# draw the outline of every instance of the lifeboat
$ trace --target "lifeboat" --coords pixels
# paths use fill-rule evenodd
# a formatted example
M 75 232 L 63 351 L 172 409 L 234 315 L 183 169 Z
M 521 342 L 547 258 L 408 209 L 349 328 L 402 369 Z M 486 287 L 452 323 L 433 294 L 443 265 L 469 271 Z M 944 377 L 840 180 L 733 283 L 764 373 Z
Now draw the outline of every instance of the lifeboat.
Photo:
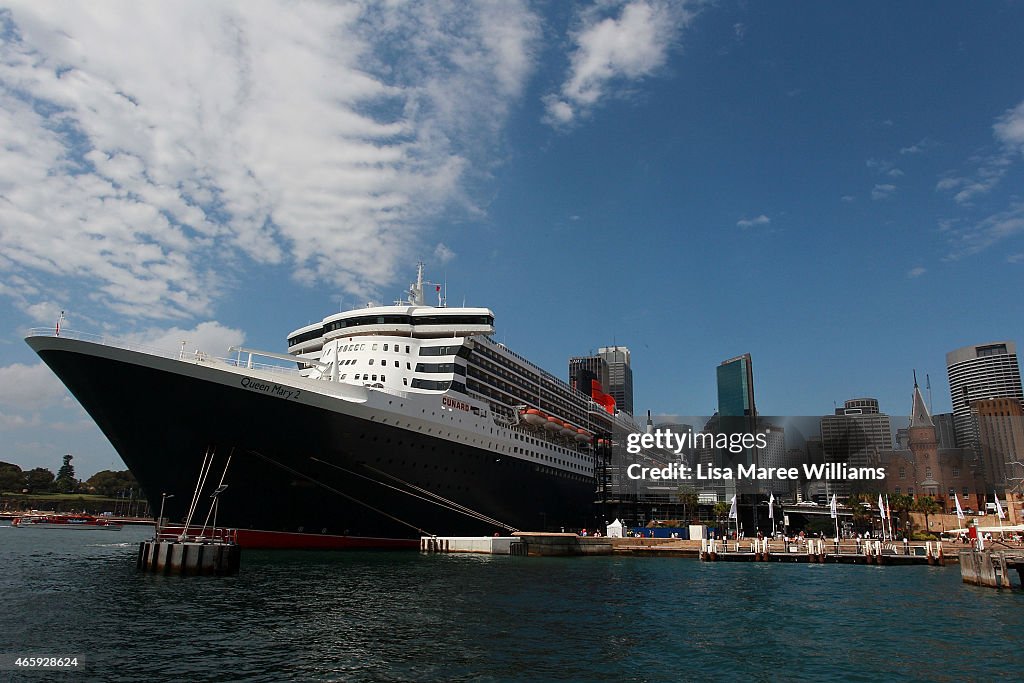
M 528 424 L 535 426 L 546 425 L 548 417 L 542 412 L 536 409 L 528 409 L 521 412 L 521 419 Z
M 577 441 L 584 442 L 589 442 L 592 438 L 590 434 L 584 429 L 581 428 L 576 431 L 575 437 Z
M 566 422 L 562 426 L 562 435 L 569 437 L 576 436 L 577 432 L 576 428 Z
M 545 428 L 552 431 L 558 431 L 562 429 L 562 422 L 556 418 L 552 417 L 548 417 L 547 421 L 544 425 Z

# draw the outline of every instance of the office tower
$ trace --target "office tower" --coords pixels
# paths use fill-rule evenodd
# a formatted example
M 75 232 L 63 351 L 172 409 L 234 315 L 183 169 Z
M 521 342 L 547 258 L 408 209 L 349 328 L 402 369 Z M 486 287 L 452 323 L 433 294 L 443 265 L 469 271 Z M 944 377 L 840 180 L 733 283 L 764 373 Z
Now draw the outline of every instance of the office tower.
M 972 403 L 973 424 L 977 430 L 980 457 L 985 479 L 986 493 L 990 494 L 994 488 L 1000 494 L 1004 502 L 1012 496 L 1019 505 L 1021 492 L 1024 487 L 1024 408 L 1014 399 L 1003 398 L 977 401 Z
M 722 362 L 717 369 L 718 407 L 718 414 L 722 417 L 738 417 L 747 416 L 754 419 L 757 415 L 754 398 L 754 388 L 751 357 L 749 353 Z
M 932 416 L 935 427 L 940 448 L 955 448 L 956 444 L 954 416 L 952 413 L 940 413 Z
M 598 356 L 606 362 L 609 370 L 609 384 L 606 389 L 615 399 L 618 410 L 624 411 L 632 415 L 634 411 L 633 400 L 633 379 L 630 364 L 630 352 L 628 348 L 623 346 L 614 346 L 612 347 L 603 347 L 598 350 Z
M 954 418 L 957 446 L 978 449 L 977 430 L 971 415 L 971 404 L 976 401 L 1000 398 L 1014 399 L 1019 403 L 1024 402 L 1024 395 L 1015 344 L 1009 340 L 965 347 L 947 353 L 946 361 Z
M 601 386 L 601 390 L 607 393 L 609 389 L 609 366 L 601 356 L 571 357 L 568 365 L 570 386 L 587 395 L 591 395 L 591 387 L 590 380 L 596 380 Z
M 890 416 L 881 412 L 876 398 L 856 398 L 845 401 L 844 407 L 835 409 L 835 414 L 822 417 L 820 421 L 821 444 L 826 462 L 846 463 L 852 467 L 872 467 L 879 452 L 892 449 L 893 443 Z M 841 496 L 847 496 L 852 491 L 848 481 L 829 482 Z

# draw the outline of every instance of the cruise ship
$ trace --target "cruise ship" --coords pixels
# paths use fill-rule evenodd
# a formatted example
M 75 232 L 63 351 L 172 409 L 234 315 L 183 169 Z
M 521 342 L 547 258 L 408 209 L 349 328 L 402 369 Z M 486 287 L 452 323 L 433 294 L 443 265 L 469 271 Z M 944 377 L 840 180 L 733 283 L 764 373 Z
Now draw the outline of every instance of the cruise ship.
M 600 522 L 596 506 L 612 434 L 634 428 L 631 416 L 614 411 L 613 402 L 595 386 L 581 392 L 494 340 L 494 314 L 487 308 L 447 307 L 436 285 L 437 304 L 427 304 L 422 263 L 406 300 L 333 314 L 287 335 L 288 354 L 233 347 L 228 359 L 182 348 L 169 353 L 56 329 L 35 330 L 25 339 L 88 412 L 140 482 L 152 508 L 171 521 L 209 524 L 236 529 L 239 544 L 251 547 L 337 548 L 415 546 L 421 536 L 506 534 L 518 530 L 573 530 Z

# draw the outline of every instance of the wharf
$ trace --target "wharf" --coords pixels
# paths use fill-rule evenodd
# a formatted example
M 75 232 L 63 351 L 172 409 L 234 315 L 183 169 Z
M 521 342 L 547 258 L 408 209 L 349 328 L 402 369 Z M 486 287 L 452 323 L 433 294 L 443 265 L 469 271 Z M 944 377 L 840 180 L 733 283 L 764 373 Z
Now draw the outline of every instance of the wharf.
M 511 537 L 421 537 L 420 548 L 421 552 L 463 553 L 529 556 L 573 556 L 612 555 L 611 539 L 603 537 L 582 537 L 569 533 L 515 532 Z
M 997 588 L 1019 588 L 1024 587 L 1024 550 L 1007 550 L 989 549 L 983 550 L 967 549 L 959 552 L 962 581 L 969 584 Z M 1016 570 L 1017 582 L 1013 581 L 1014 570 Z
M 839 543 L 814 539 L 791 543 L 778 540 L 764 540 L 752 539 L 737 541 L 641 538 L 582 537 L 569 533 L 518 532 L 509 537 L 422 537 L 420 543 L 421 552 L 540 556 L 626 555 L 640 557 L 667 557 L 735 562 L 752 561 L 875 565 L 942 565 L 959 560 L 956 555 L 944 555 L 940 542 L 909 544 L 875 541 L 843 541 Z
M 926 542 L 922 545 L 878 541 L 840 542 L 817 539 L 808 539 L 798 543 L 754 539 L 747 541 L 728 541 L 702 540 L 699 557 L 705 561 L 748 561 L 835 564 L 878 565 L 945 565 L 949 559 L 956 561 L 955 555 L 951 558 L 944 555 L 942 542 Z

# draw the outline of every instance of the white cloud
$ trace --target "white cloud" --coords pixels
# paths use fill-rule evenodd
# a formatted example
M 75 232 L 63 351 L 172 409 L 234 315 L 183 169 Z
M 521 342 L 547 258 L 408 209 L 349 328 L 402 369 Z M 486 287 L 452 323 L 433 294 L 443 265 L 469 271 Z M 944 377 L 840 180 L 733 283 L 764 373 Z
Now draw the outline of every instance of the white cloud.
M 735 224 L 739 227 L 744 229 L 761 226 L 768 225 L 771 223 L 771 219 L 767 216 L 763 214 L 751 219 L 741 219 Z
M 243 345 L 245 340 L 245 333 L 241 330 L 227 327 L 215 321 L 205 321 L 190 329 L 175 328 L 153 328 L 123 336 L 126 341 L 160 350 L 171 351 L 179 350 L 185 341 L 185 350 L 190 352 L 198 349 L 216 357 L 228 357 L 228 347 Z
M 1024 152 L 1024 100 L 1014 108 L 1006 111 L 993 126 L 995 137 L 1005 145 Z
M 954 260 L 983 251 L 993 245 L 1016 235 L 1024 234 L 1024 203 L 1016 203 L 1005 211 L 993 214 L 978 222 L 969 224 L 964 227 L 948 227 L 946 232 L 949 237 L 952 248 L 948 258 Z
M 640 80 L 657 72 L 664 64 L 681 30 L 695 17 L 685 3 L 662 0 L 631 0 L 627 2 L 609 2 L 599 3 L 578 13 L 579 28 L 572 33 L 574 48 L 570 60 L 569 72 L 558 93 L 546 95 L 543 99 L 546 109 L 545 122 L 557 126 L 563 126 L 586 114 L 605 97 L 620 94 L 616 89 L 622 85 Z
M 926 273 L 927 269 L 919 266 L 913 268 L 907 272 L 907 277 L 912 279 L 917 278 Z
M 889 184 L 876 184 L 873 188 L 871 194 L 873 200 L 878 200 L 890 197 L 897 189 L 895 185 Z
M 434 258 L 438 263 L 440 265 L 444 265 L 454 259 L 457 254 L 443 243 L 438 243 L 434 250 Z
M 60 403 L 67 391 L 50 369 L 42 361 L 31 366 L 17 363 L 0 368 L 0 404 L 20 410 L 34 410 Z
M 890 177 L 897 178 L 905 175 L 901 169 L 897 168 L 892 168 L 885 172 Z
M 899 152 L 901 155 L 916 154 L 922 153 L 934 146 L 934 142 L 933 142 L 927 138 L 925 138 L 914 144 L 900 149 Z
M 840 200 L 846 203 L 850 203 L 854 202 L 856 198 L 854 196 L 850 195 L 843 195 Z
M 78 297 L 127 316 L 184 320 L 210 314 L 223 285 L 247 267 L 282 264 L 302 282 L 330 284 L 353 296 L 367 296 L 390 282 L 395 271 L 422 247 L 424 222 L 444 211 L 476 211 L 467 180 L 484 167 L 511 105 L 519 99 L 534 63 L 541 22 L 523 1 L 451 5 L 203 2 L 197 0 L 158 5 L 127 2 L 53 4 L 16 0 L 0 16 L 0 130 L 4 131 L 0 161 L 0 273 L 24 278 L 31 286 L 63 284 Z M 22 309 L 47 302 L 25 300 Z

